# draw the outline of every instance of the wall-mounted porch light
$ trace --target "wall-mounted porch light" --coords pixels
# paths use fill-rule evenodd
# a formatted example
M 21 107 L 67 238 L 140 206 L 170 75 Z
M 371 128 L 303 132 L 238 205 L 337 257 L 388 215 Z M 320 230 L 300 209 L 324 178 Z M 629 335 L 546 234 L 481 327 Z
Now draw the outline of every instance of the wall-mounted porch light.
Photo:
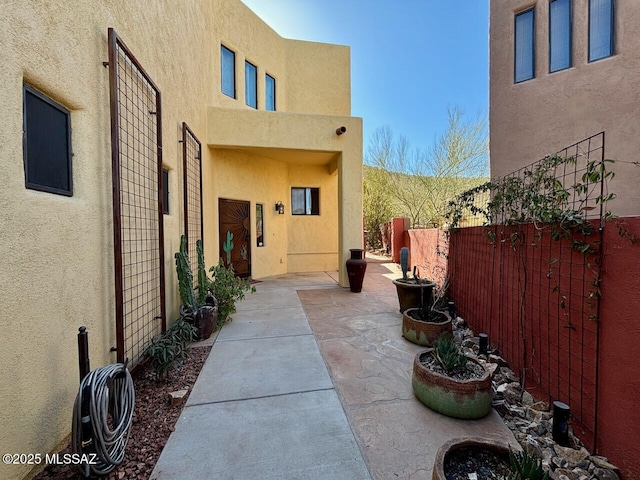
M 277 211 L 281 215 L 285 213 L 284 208 L 284 203 L 283 205 L 282 201 L 278 201 L 275 205 L 275 211 Z

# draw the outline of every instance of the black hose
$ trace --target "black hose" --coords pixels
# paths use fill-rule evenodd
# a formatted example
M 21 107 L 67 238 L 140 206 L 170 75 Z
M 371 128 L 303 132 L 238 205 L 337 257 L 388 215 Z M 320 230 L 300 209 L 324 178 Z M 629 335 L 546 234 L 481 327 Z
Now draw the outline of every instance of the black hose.
M 72 428 L 72 453 L 83 455 L 82 458 L 93 459 L 92 463 L 86 462 L 79 465 L 81 473 L 87 478 L 91 473 L 98 475 L 105 475 L 124 460 L 126 446 L 129 436 L 135 401 L 135 394 L 132 378 L 125 365 L 118 363 L 92 370 L 82 381 L 74 405 Z

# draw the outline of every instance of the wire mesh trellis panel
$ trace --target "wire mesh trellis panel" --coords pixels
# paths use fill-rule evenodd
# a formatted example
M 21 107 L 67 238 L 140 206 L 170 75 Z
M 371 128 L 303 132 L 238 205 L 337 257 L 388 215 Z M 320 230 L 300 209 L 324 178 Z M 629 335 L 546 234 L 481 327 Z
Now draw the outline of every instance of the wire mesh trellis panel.
M 594 448 L 597 431 L 598 333 L 600 268 L 602 257 L 602 228 L 605 215 L 604 206 L 608 197 L 605 172 L 604 133 L 599 133 L 493 182 L 517 194 L 515 198 L 500 197 L 501 191 L 492 190 L 493 216 L 485 227 L 463 228 L 450 235 L 450 259 L 451 292 L 459 312 L 468 320 L 475 331 L 488 333 L 492 344 L 499 348 L 501 354 L 534 392 L 550 401 L 559 400 L 571 405 L 573 427 L 588 447 Z M 542 217 L 557 206 L 565 217 L 572 214 L 577 220 L 573 225 L 590 225 L 592 234 L 575 230 L 569 235 L 559 235 L 558 221 L 546 223 Z M 548 178 L 535 177 L 543 171 L 550 172 Z
M 161 103 L 158 89 L 114 30 L 110 28 L 108 31 L 110 86 L 113 199 L 114 227 L 117 358 L 120 363 L 128 360 L 130 367 L 135 367 L 150 340 L 166 329 L 164 277 L 162 186 Z
M 198 240 L 203 241 L 202 194 L 202 182 L 201 165 L 202 151 L 200 142 L 184 121 L 182 127 L 184 198 L 184 229 L 187 240 L 187 246 L 192 272 L 194 272 L 194 284 L 198 282 L 195 273 L 197 270 L 197 257 L 196 244 Z

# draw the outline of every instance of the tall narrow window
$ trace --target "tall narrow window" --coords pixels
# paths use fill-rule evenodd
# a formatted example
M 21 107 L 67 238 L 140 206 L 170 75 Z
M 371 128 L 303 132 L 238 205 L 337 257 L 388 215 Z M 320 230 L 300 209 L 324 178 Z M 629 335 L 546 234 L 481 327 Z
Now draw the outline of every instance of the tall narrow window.
M 264 218 L 263 213 L 264 209 L 263 204 L 256 204 L 256 242 L 258 247 L 264 247 Z
M 308 188 L 292 187 L 291 191 L 292 205 L 292 215 L 319 215 L 319 188 Z
M 265 103 L 265 109 L 271 111 L 276 111 L 276 95 L 275 78 L 266 73 L 265 80 L 265 91 L 266 89 L 265 96 L 266 94 Z
M 571 49 L 572 42 L 571 37 L 572 33 L 571 24 L 571 0 L 551 0 L 549 8 L 549 43 L 550 47 L 549 52 L 549 71 L 553 72 L 565 69 L 571 67 Z
M 235 86 L 235 53 L 224 46 L 221 46 L 221 77 L 222 93 L 236 99 Z
M 534 78 L 534 8 L 520 13 L 515 16 L 515 83 L 525 81 Z
M 23 126 L 24 130 L 23 139 L 23 154 L 26 188 L 64 195 L 72 196 L 71 128 L 70 123 L 70 114 L 68 110 L 34 89 L 25 85 L 23 91 Z
M 589 60 L 590 62 L 614 55 L 614 0 L 589 0 Z
M 163 183 L 162 181 L 163 197 L 163 214 L 169 214 L 169 171 L 165 169 L 162 169 L 162 177 Z
M 247 105 L 254 108 L 257 108 L 257 70 L 256 66 L 245 60 L 245 100 Z

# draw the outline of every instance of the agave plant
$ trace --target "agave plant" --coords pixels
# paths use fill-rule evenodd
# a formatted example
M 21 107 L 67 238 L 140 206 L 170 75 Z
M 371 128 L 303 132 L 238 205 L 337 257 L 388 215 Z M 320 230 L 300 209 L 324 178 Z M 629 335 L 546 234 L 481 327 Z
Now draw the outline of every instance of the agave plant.
M 549 473 L 543 471 L 541 459 L 534 454 L 529 454 L 527 451 L 517 452 L 510 450 L 509 454 L 510 466 L 511 471 L 506 480 L 549 480 Z

